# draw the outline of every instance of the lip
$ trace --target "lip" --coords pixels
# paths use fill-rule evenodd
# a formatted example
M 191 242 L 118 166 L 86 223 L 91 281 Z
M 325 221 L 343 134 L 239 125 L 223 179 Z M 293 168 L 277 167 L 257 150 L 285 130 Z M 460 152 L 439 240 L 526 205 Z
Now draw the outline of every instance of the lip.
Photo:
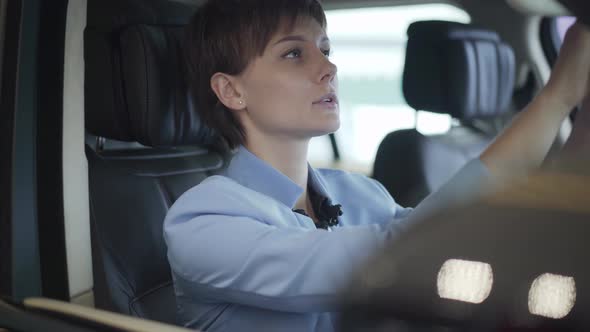
M 312 103 L 315 104 L 339 104 L 338 98 L 336 94 L 333 92 L 331 92 L 323 96 L 314 102 Z

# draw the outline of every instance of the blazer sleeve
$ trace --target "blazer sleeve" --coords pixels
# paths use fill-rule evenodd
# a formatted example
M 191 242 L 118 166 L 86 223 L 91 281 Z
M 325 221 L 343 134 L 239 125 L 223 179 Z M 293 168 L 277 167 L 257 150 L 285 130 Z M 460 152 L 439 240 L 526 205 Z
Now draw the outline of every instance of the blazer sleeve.
M 364 225 L 336 228 L 331 233 L 324 230 L 272 226 L 256 218 L 256 207 L 246 206 L 235 192 L 219 183 L 208 186 L 198 186 L 181 196 L 169 212 L 164 223 L 164 235 L 168 248 L 168 257 L 178 291 L 187 296 L 213 303 L 232 303 L 266 309 L 299 313 L 334 311 L 338 309 L 339 294 L 352 274 L 362 268 L 362 264 L 388 241 L 400 235 L 407 225 L 437 209 L 455 203 L 459 198 L 479 190 L 488 175 L 487 168 L 478 160 L 474 160 L 467 165 L 450 181 L 437 192 L 431 195 L 415 209 L 400 209 L 400 214 L 389 223 Z
M 227 210 L 213 213 L 193 205 L 201 199 L 202 191 L 195 191 L 182 198 L 193 203 L 191 208 L 175 207 L 165 220 L 164 234 L 168 249 L 168 257 L 178 291 L 201 301 L 216 303 L 232 303 L 266 309 L 297 313 L 316 312 L 328 312 L 337 310 L 338 297 L 349 278 L 365 260 L 390 238 L 402 231 L 394 222 L 386 227 L 377 224 L 336 228 L 330 232 L 324 230 L 281 227 L 266 224 L 250 216 L 232 213 Z M 226 205 L 231 206 L 232 202 L 225 199 Z M 206 201 L 211 203 L 211 193 Z
M 436 191 L 432 193 L 416 206 L 408 215 L 408 223 L 427 218 L 437 211 L 462 205 L 473 201 L 480 197 L 492 189 L 491 183 L 491 174 L 489 170 L 479 158 L 472 160 L 465 165 L 448 181 Z

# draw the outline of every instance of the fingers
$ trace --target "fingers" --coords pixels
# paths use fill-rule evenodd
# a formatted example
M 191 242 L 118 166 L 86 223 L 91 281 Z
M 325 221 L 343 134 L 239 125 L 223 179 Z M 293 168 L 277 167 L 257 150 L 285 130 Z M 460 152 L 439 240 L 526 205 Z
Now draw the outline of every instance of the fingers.
M 554 94 L 554 96 L 569 107 L 574 107 L 580 103 L 589 90 L 590 82 L 590 30 L 577 21 L 567 32 L 556 63 L 552 71 L 550 80 L 547 84 Z

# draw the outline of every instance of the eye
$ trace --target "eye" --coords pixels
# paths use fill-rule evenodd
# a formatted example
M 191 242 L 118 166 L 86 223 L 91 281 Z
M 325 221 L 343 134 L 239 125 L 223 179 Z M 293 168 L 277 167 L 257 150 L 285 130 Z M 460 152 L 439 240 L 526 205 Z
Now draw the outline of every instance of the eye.
M 299 49 L 295 49 L 291 50 L 282 57 L 286 58 L 300 58 L 302 53 L 303 52 Z
M 322 50 L 322 52 L 326 57 L 330 57 L 331 54 L 331 52 L 332 54 L 331 49 L 324 49 L 326 50 Z

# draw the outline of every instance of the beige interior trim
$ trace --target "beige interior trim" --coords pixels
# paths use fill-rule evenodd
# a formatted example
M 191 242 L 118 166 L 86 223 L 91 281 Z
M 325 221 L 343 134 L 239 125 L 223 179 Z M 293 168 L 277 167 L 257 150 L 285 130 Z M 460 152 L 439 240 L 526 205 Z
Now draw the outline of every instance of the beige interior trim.
M 515 9 L 524 13 L 529 14 L 545 16 L 554 16 L 571 15 L 569 12 L 562 4 L 555 0 L 507 0 L 508 4 Z
M 90 234 L 88 183 L 88 168 L 84 148 L 84 69 L 83 46 L 83 34 L 86 23 L 87 0 L 83 0 L 69 1 L 67 13 L 64 67 L 63 124 L 63 172 L 64 226 L 66 244 L 69 290 L 70 298 L 91 290 L 93 285 Z
M 66 302 L 43 298 L 28 298 L 23 301 L 26 308 L 39 309 L 85 319 L 128 331 L 147 332 L 180 332 L 195 331 L 166 324 L 110 312 L 102 310 L 85 307 Z
M 532 66 L 537 77 L 544 85 L 548 81 L 551 71 L 550 66 L 548 62 L 541 43 L 540 36 L 541 21 L 542 17 L 538 16 L 532 16 L 528 18 L 526 26 L 526 37 L 528 56 L 532 61 Z
M 551 68 L 544 51 L 539 37 L 541 33 L 540 31 L 542 16 L 529 16 L 527 24 L 526 37 L 527 45 L 528 57 L 532 60 L 534 71 L 538 79 L 545 84 L 548 82 L 551 72 Z M 572 129 L 572 124 L 569 118 L 567 118 L 562 122 L 557 139 L 560 145 L 566 141 L 570 134 Z
M 93 291 L 90 290 L 70 298 L 70 302 L 74 304 L 80 305 L 93 308 L 95 307 L 94 296 Z

